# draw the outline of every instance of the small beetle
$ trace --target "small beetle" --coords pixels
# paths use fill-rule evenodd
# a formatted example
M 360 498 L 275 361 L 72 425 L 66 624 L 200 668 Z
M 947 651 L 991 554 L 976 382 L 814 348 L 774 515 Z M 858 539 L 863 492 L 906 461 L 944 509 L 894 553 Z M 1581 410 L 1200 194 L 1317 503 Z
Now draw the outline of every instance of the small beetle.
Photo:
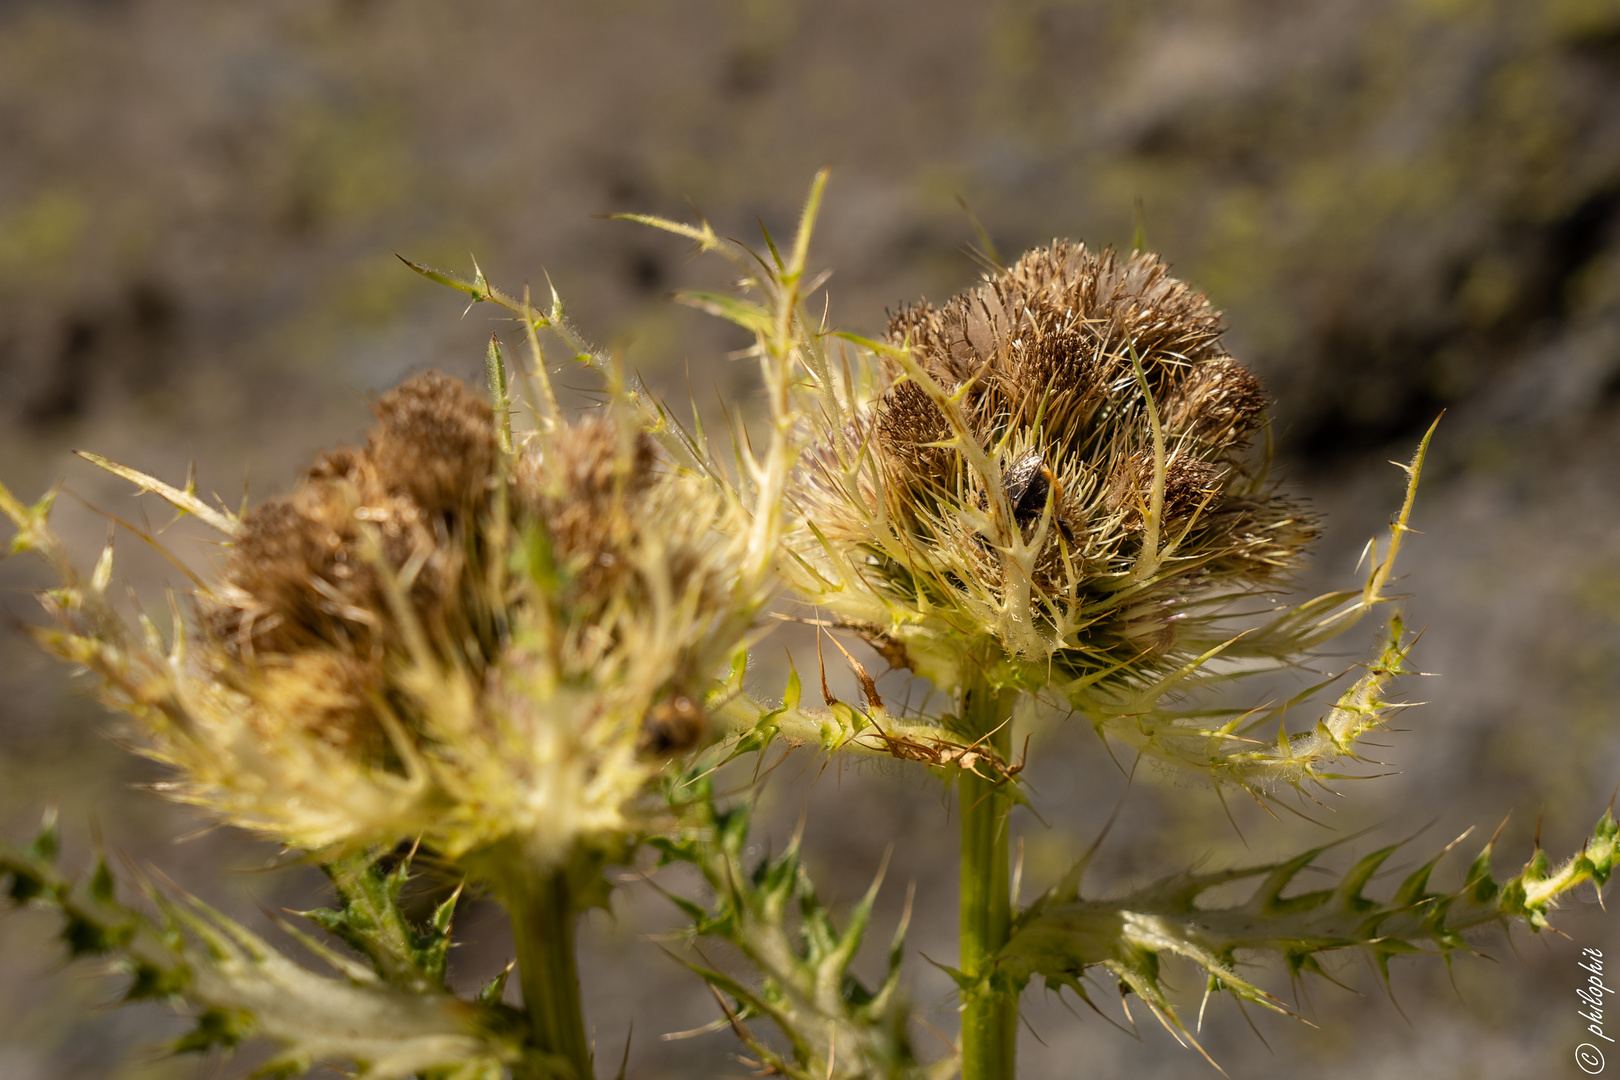
M 1003 472 L 1003 486 L 1015 521 L 1022 525 L 1028 525 L 1038 520 L 1045 509 L 1049 495 L 1053 496 L 1053 520 L 1066 540 L 1073 542 L 1073 534 L 1061 515 L 1062 485 L 1037 451 L 1029 451 L 1018 458 Z
M 657 756 L 681 753 L 693 748 L 701 742 L 707 727 L 707 717 L 702 707 L 685 693 L 676 693 L 667 701 L 650 710 L 642 720 L 639 747 L 642 751 Z

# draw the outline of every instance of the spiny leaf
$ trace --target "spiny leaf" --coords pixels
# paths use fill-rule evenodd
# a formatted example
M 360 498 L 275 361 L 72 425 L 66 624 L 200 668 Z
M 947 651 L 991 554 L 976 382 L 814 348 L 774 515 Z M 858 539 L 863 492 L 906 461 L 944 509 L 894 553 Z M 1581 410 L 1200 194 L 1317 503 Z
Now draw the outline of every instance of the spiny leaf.
M 1231 959 L 1238 950 L 1278 953 L 1292 972 L 1321 971 L 1318 954 L 1346 948 L 1361 948 L 1386 980 L 1391 957 L 1420 953 L 1443 956 L 1469 947 L 1463 932 L 1482 926 L 1520 921 L 1535 931 L 1544 928 L 1558 897 L 1588 881 L 1603 883 L 1614 871 L 1619 831 L 1607 810 L 1582 851 L 1554 867 L 1539 849 L 1515 876 L 1500 884 L 1491 877 L 1490 844 L 1471 864 L 1460 887 L 1451 892 L 1429 892 L 1428 883 L 1438 855 L 1405 879 L 1387 902 L 1362 895 L 1370 878 L 1400 845 L 1382 848 L 1358 860 L 1334 888 L 1281 898 L 1281 891 L 1326 849 L 1319 846 L 1283 863 L 1215 874 L 1174 876 L 1117 900 L 1088 900 L 1076 895 L 1059 903 L 1049 894 L 1019 918 L 997 967 L 1018 988 L 1038 974 L 1050 985 L 1076 986 L 1086 969 L 1099 965 L 1117 976 L 1152 1006 L 1169 1027 L 1186 1034 L 1164 992 L 1157 966 L 1162 955 L 1178 955 L 1202 968 L 1221 989 L 1271 1008 L 1283 1008 L 1274 998 L 1235 975 Z M 1247 900 L 1222 907 L 1199 907 L 1199 895 L 1227 881 L 1250 876 L 1262 878 Z
M 19 501 L 4 484 L 0 484 L 0 511 L 9 517 L 18 530 L 9 544 L 8 554 L 16 554 L 27 551 L 47 551 L 54 546 L 48 524 L 49 514 L 60 488 L 52 488 L 35 504 L 28 506 Z
M 686 291 L 678 294 L 677 299 L 683 303 L 726 320 L 754 333 L 766 333 L 772 328 L 772 316 L 770 311 L 762 306 L 727 294 L 701 291 Z
M 723 810 L 716 806 L 707 779 L 700 782 L 703 798 L 684 803 L 692 841 L 656 843 L 666 860 L 688 862 L 700 870 L 715 895 L 712 907 L 670 896 L 690 918 L 689 936 L 723 940 L 733 945 L 756 974 L 757 988 L 711 966 L 682 960 L 716 989 L 741 1003 L 733 1027 L 751 1012 L 771 1020 L 793 1049 L 776 1067 L 796 1080 L 882 1076 L 897 1078 L 921 1072 L 906 1038 L 905 1009 L 895 988 L 899 937 L 891 951 L 891 972 L 875 994 L 848 970 L 868 924 L 879 881 L 875 881 L 842 926 L 819 897 L 803 866 L 796 841 L 779 855 L 747 865 L 749 813 L 746 804 Z
M 120 904 L 103 868 L 82 883 L 66 878 L 46 858 L 55 842 L 45 842 L 30 851 L 0 845 L 0 876 L 30 882 L 32 903 L 54 909 L 64 918 L 64 938 L 72 952 L 109 952 L 132 977 L 124 1000 L 162 999 L 184 1007 L 196 1018 L 195 1028 L 172 1046 L 176 1052 L 231 1048 L 250 1035 L 262 1036 L 281 1048 L 275 1068 L 318 1060 L 347 1061 L 376 1080 L 406 1080 L 411 1076 L 493 1078 L 522 1054 L 523 1022 L 515 1013 L 498 1005 L 458 1000 L 438 988 L 419 991 L 317 975 L 299 966 L 250 931 L 194 900 L 179 901 L 150 893 L 160 917 L 156 919 Z
M 339 907 L 318 909 L 300 913 L 362 954 L 384 980 L 417 989 L 444 985 L 450 938 L 449 930 L 460 889 L 437 907 L 428 925 L 420 929 L 412 925 L 400 906 L 400 897 L 409 878 L 411 859 L 402 859 L 386 873 L 380 869 L 376 853 L 363 852 L 341 858 L 322 866 L 338 890 Z
M 210 1009 L 202 1013 L 196 1020 L 194 1029 L 171 1044 L 171 1050 L 175 1053 L 204 1053 L 216 1049 L 232 1050 L 253 1033 L 253 1019 L 251 1014 L 237 1010 Z
M 516 966 L 516 959 L 509 962 L 497 975 L 492 978 L 480 989 L 477 999 L 481 1004 L 492 1005 L 500 1003 L 503 998 L 506 986 L 512 973 Z
M 83 450 L 75 451 L 76 455 L 115 475 L 134 483 L 141 489 L 158 495 L 181 512 L 193 515 L 225 535 L 235 537 L 240 529 L 240 521 L 230 512 L 209 506 L 197 497 L 194 490 L 181 490 L 137 470 L 111 461 L 98 455 Z

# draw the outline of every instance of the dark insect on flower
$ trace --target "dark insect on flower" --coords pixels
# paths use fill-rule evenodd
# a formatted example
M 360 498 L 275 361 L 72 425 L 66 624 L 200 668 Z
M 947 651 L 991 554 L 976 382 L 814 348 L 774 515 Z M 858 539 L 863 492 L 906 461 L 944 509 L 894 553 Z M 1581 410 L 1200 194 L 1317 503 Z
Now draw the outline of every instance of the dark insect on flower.
M 1003 473 L 1002 482 L 1014 520 L 1021 525 L 1028 525 L 1038 520 L 1045 510 L 1049 495 L 1055 494 L 1053 520 L 1065 539 L 1072 542 L 1073 535 L 1060 513 L 1062 487 L 1038 451 L 1029 451 L 1017 459 Z
M 1003 484 L 1014 518 L 1022 524 L 1027 524 L 1043 512 L 1051 486 L 1051 475 L 1038 452 L 1031 451 L 1018 458 L 1003 474 Z
M 701 705 L 684 693 L 677 693 L 668 700 L 650 710 L 643 719 L 638 746 L 644 753 L 660 756 L 683 752 L 696 746 L 704 737 L 708 719 Z

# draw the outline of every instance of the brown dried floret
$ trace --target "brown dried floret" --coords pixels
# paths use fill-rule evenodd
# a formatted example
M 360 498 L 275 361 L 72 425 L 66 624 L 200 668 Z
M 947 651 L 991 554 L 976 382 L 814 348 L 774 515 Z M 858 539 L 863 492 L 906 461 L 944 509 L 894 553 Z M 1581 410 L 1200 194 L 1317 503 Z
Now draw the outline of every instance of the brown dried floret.
M 514 466 L 514 479 L 520 498 L 535 506 L 581 500 L 595 504 L 619 498 L 633 498 L 653 483 L 656 445 L 646 433 L 638 431 L 623 432 L 614 415 L 601 411 L 570 424 L 566 431 L 546 440 L 544 452 L 526 452 Z
M 282 653 L 325 645 L 366 653 L 381 616 L 375 609 L 375 574 L 358 552 L 348 507 L 334 504 L 333 491 L 320 486 L 258 505 L 245 515 L 227 567 L 226 588 L 217 592 L 226 602 L 211 614 L 210 627 L 225 646 L 246 657 L 263 652 Z
M 903 306 L 899 312 L 891 316 L 886 337 L 895 345 L 907 345 L 916 353 L 928 374 L 950 392 L 981 373 L 985 359 L 968 340 L 961 314 L 953 309 L 942 311 L 924 303 Z M 979 344 L 988 344 L 988 337 L 979 336 Z
M 944 483 L 954 457 L 950 450 L 938 444 L 949 439 L 951 432 L 945 417 L 924 391 L 915 382 L 905 381 L 897 384 L 884 396 L 877 409 L 876 432 L 878 445 L 884 449 L 892 462 L 921 480 Z
M 384 574 L 396 574 L 409 563 L 415 566 L 407 594 L 419 622 L 431 630 L 456 629 L 465 621 L 462 575 L 466 549 L 464 536 L 487 496 L 487 481 L 493 470 L 495 444 L 489 409 L 456 379 L 430 372 L 413 378 L 378 401 L 379 422 L 363 449 L 341 448 L 323 455 L 307 473 L 304 486 L 291 496 L 267 501 L 247 512 L 227 564 L 224 583 L 203 606 L 207 632 L 224 647 L 242 656 L 328 647 L 365 657 L 400 642 L 401 635 L 387 597 Z
M 998 394 L 1019 422 L 1033 424 L 1038 416 L 1050 430 L 1068 432 L 1085 430 L 1108 399 L 1108 386 L 1101 376 L 1104 365 L 1096 351 L 1075 340 L 1073 334 L 1048 333 L 1030 340 L 1018 339 L 1009 347 L 1009 363 L 998 374 Z
M 1274 493 L 1266 497 L 1227 498 L 1205 519 L 1204 528 L 1218 533 L 1220 541 L 1206 564 L 1207 573 L 1258 582 L 1295 570 L 1301 552 L 1319 537 L 1320 521 L 1303 503 Z
M 1207 512 L 1218 502 L 1223 471 L 1216 466 L 1184 454 L 1173 454 L 1166 459 L 1161 520 L 1170 523 L 1182 522 L 1196 511 Z M 1107 504 L 1110 511 L 1121 516 L 1124 528 L 1141 529 L 1144 522 L 1143 514 L 1150 505 L 1155 471 L 1155 455 L 1144 451 L 1123 462 L 1111 481 L 1107 496 Z
M 387 761 L 391 756 L 391 745 L 370 699 L 380 693 L 383 681 L 380 666 L 330 649 L 271 658 L 254 671 L 259 685 L 252 687 L 252 698 L 268 707 L 268 714 L 295 720 L 302 728 L 334 748 L 371 761 Z M 277 733 L 266 730 L 264 734 L 272 738 Z
M 1052 439 L 1069 442 L 1083 440 L 1105 400 L 1137 395 L 1133 351 L 1155 396 L 1165 395 L 1196 365 L 1218 354 L 1221 320 L 1202 294 L 1171 276 L 1156 255 L 1137 253 L 1123 263 L 1111 249 L 1096 254 L 1080 244 L 1061 241 L 1026 254 L 1010 269 L 950 305 L 967 328 L 984 327 L 968 334 L 978 353 L 994 364 L 997 398 L 992 411 L 1032 422 L 1038 410 Z
M 342 537 L 309 518 L 294 498 L 273 499 L 252 508 L 243 516 L 241 531 L 232 550 L 226 579 L 249 599 L 238 632 L 222 634 L 229 639 L 241 635 L 245 643 L 256 637 L 274 651 L 286 651 L 276 645 L 293 646 L 297 627 L 316 623 L 322 618 L 308 583 L 312 575 L 326 568 L 343 545 Z
M 1078 244 L 1060 241 L 1026 255 L 1010 269 L 937 309 L 926 305 L 907 307 L 890 319 L 888 343 L 908 347 L 923 369 L 949 393 L 972 381 L 964 406 L 977 435 L 986 443 L 1005 424 L 1033 424 L 1038 415 L 1050 441 L 1084 443 L 1101 411 L 1111 401 L 1140 399 L 1133 352 L 1156 399 L 1170 399 L 1198 368 L 1219 358 L 1231 399 L 1223 405 L 1249 420 L 1257 386 L 1247 396 L 1235 392 L 1241 381 L 1219 349 L 1222 321 L 1203 296 L 1170 275 L 1155 255 L 1138 254 L 1123 262 L 1110 250 L 1097 254 Z M 891 362 L 889 372 L 897 381 L 880 403 L 880 437 L 901 454 L 944 423 L 928 415 L 926 398 L 900 378 L 900 367 Z M 1221 380 L 1205 378 L 1205 397 Z
M 1230 454 L 1246 448 L 1254 431 L 1261 425 L 1266 405 L 1264 390 L 1258 378 L 1230 357 L 1220 357 L 1195 366 L 1163 405 L 1163 420 L 1168 433 L 1189 440 L 1200 448 L 1217 449 Z
M 607 593 L 613 581 L 629 570 L 623 555 L 632 528 L 656 524 L 637 520 L 636 508 L 655 481 L 656 444 L 642 431 L 623 432 L 613 415 L 602 413 L 578 421 L 547 439 L 542 450 L 527 450 L 513 466 L 513 480 L 517 503 L 544 526 L 556 561 L 571 573 L 577 597 Z
M 374 407 L 379 423 L 371 432 L 366 451 L 385 490 L 406 493 L 425 511 L 432 514 L 464 508 L 484 498 L 493 472 L 496 448 L 491 407 L 461 381 L 437 372 L 428 372 L 413 377 L 380 398 Z
M 463 554 L 444 526 L 430 527 L 421 508 L 406 497 L 361 489 L 346 481 L 315 480 L 291 497 L 267 501 L 246 514 L 207 623 L 219 641 L 239 653 L 282 652 L 325 646 L 364 655 L 398 639 L 381 573 L 397 573 L 412 559 L 420 564 L 408 592 L 422 622 L 441 625 L 458 602 L 457 591 Z
M 361 489 L 372 486 L 376 481 L 371 461 L 366 452 L 350 447 L 339 447 L 333 450 L 323 452 L 306 472 L 306 479 L 316 481 L 346 481 Z

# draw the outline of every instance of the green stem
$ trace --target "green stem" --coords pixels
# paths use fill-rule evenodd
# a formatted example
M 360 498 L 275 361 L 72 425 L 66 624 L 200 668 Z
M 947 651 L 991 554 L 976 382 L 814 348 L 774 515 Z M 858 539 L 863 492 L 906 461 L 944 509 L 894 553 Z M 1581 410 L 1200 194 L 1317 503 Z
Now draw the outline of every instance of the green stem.
M 1008 822 L 1012 801 L 1010 784 L 963 769 L 958 781 L 961 822 L 960 937 L 960 970 L 975 981 L 962 995 L 962 1080 L 1011 1080 L 1015 1073 L 1017 1022 L 1017 994 L 990 978 L 995 956 L 1007 941 L 1011 919 Z M 1010 760 L 1011 736 L 1009 720 L 1017 691 L 992 691 L 977 674 L 964 686 L 961 717 L 968 739 L 982 740 L 1005 760 Z
M 555 1065 L 565 1061 L 577 1080 L 593 1080 L 590 1044 L 584 1023 L 574 937 L 578 918 L 566 868 L 540 872 L 512 871 L 502 878 L 498 892 L 511 920 L 524 1004 L 531 1018 L 533 1044 L 553 1065 L 534 1069 L 534 1076 L 555 1075 Z

